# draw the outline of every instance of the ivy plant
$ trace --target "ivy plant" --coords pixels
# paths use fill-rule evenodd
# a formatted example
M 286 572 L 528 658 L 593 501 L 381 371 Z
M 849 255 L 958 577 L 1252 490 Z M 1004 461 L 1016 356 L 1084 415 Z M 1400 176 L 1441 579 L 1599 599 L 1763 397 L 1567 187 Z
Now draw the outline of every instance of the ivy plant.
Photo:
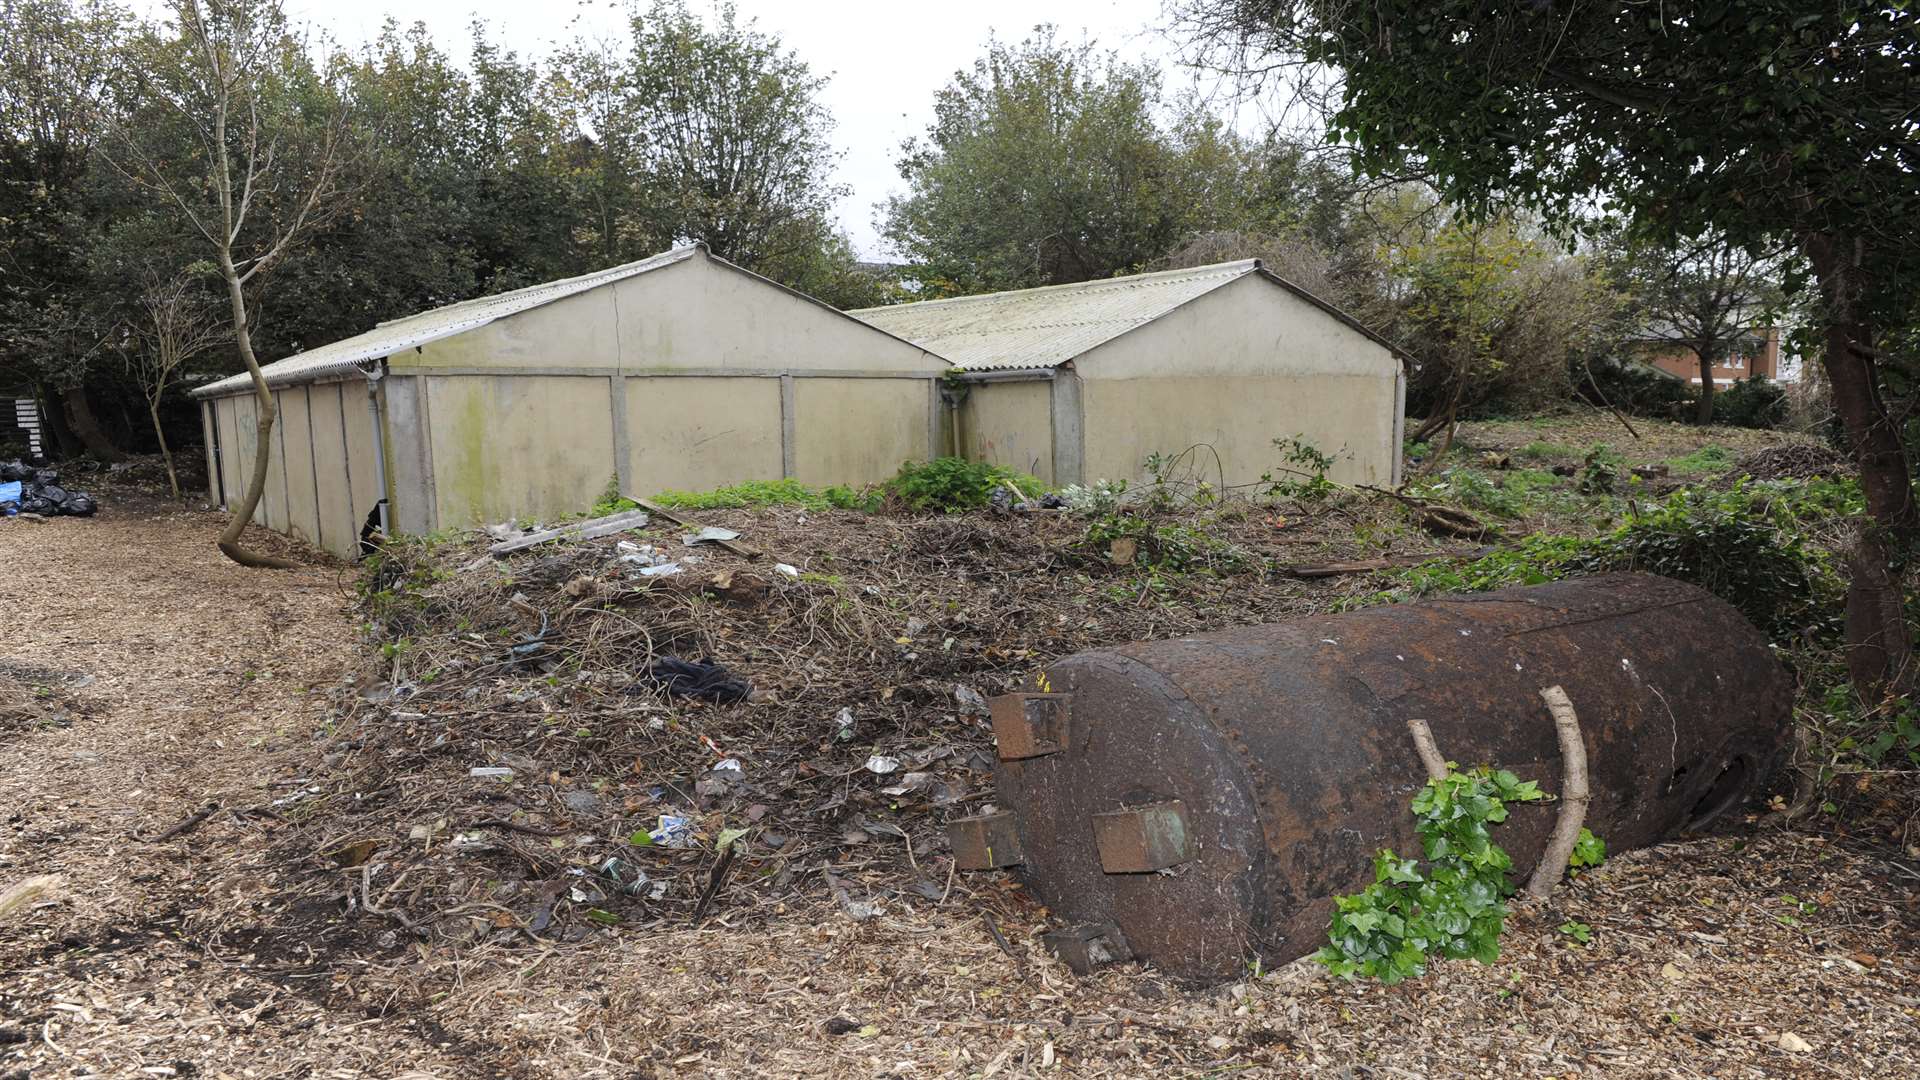
M 1428 782 L 1411 802 L 1426 866 L 1386 848 L 1375 859 L 1375 881 L 1358 894 L 1337 897 L 1328 942 L 1314 957 L 1335 974 L 1350 978 L 1363 974 L 1389 984 L 1424 974 L 1429 957 L 1470 958 L 1489 964 L 1496 959 L 1513 884 L 1507 878 L 1513 861 L 1493 840 L 1489 827 L 1507 819 L 1507 803 L 1546 799 L 1535 782 L 1483 766 L 1463 772 L 1451 766 L 1446 777 Z

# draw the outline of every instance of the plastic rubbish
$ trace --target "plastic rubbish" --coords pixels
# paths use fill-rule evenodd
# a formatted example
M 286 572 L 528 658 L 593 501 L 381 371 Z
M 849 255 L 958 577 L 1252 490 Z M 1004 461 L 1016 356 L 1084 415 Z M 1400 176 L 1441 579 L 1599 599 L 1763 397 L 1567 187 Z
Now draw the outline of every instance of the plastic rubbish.
M 652 880 L 644 870 L 616 857 L 610 857 L 597 868 L 600 874 L 615 884 L 619 891 L 628 895 L 656 900 L 664 898 L 669 882 Z
M 983 716 L 990 715 L 990 706 L 984 695 L 963 684 L 955 684 L 954 695 L 963 713 Z
M 67 516 L 80 517 L 92 517 L 97 511 L 97 505 L 91 497 L 83 493 L 76 493 L 68 496 L 66 500 L 60 504 L 58 508 L 61 513 Z
M 513 768 L 497 767 L 476 767 L 470 768 L 470 777 L 484 779 L 510 779 L 515 775 Z
M 693 662 L 669 656 L 658 658 L 647 670 L 648 679 L 661 691 L 674 696 L 684 696 L 721 703 L 730 703 L 747 699 L 752 693 L 751 685 L 744 680 L 738 679 L 726 668 L 709 660 Z M 629 693 L 637 688 L 630 687 Z
M 877 754 L 870 757 L 864 766 L 867 770 L 879 775 L 885 775 L 897 771 L 901 766 L 901 762 L 896 758 Z
M 660 815 L 658 819 L 659 825 L 654 829 L 649 831 L 647 835 L 653 845 L 671 848 L 683 848 L 692 846 L 694 842 L 692 822 L 687 817 L 672 815 Z
M 801 572 L 795 567 L 791 565 L 783 563 L 776 563 L 773 567 L 774 571 L 790 578 L 798 578 Z
M 708 526 L 703 528 L 697 533 L 682 535 L 682 541 L 687 546 L 694 546 L 702 543 L 731 541 L 739 538 L 741 534 L 737 531 L 716 526 Z
M 835 717 L 835 727 L 834 738 L 838 741 L 851 741 L 856 735 L 856 721 L 850 707 L 843 707 Z

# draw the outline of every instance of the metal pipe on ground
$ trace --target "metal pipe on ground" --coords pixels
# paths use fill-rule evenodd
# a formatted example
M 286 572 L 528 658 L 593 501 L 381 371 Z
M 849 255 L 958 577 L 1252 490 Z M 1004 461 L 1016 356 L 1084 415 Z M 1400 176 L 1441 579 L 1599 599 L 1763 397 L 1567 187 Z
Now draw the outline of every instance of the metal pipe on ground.
M 1562 773 L 1555 724 L 1541 703 L 1540 688 L 1560 684 L 1578 707 L 1591 768 L 1588 825 L 1616 852 L 1652 844 L 1741 805 L 1786 744 L 1792 687 L 1763 636 L 1728 604 L 1692 586 L 1647 574 L 1617 574 L 1397 605 L 1078 654 L 1035 676 L 1023 691 L 993 699 L 1000 813 L 955 822 L 948 832 L 961 868 L 1018 867 L 1038 898 L 1071 924 L 1053 943 L 1076 966 L 1131 956 L 1200 981 L 1234 978 L 1252 958 L 1283 964 L 1323 945 L 1334 896 L 1364 888 L 1380 848 L 1418 852 L 1409 800 L 1427 779 L 1405 722 L 1427 719 L 1443 754 L 1464 766 L 1492 763 L 1557 792 Z M 1558 807 L 1523 803 L 1495 833 L 1522 881 L 1546 847 Z

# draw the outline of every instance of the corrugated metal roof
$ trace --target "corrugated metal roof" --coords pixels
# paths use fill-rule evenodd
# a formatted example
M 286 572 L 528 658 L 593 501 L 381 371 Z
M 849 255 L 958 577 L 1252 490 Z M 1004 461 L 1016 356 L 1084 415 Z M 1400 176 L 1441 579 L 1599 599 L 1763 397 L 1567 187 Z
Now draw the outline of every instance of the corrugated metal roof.
M 346 371 L 359 364 L 480 327 L 497 320 L 601 286 L 687 259 L 701 246 L 690 245 L 631 263 L 575 277 L 465 301 L 381 324 L 372 330 L 267 364 L 261 369 L 271 387 L 295 385 Z M 191 391 L 194 397 L 224 396 L 250 387 L 250 376 L 245 371 Z
M 1064 285 L 856 310 L 849 314 L 923 347 L 961 368 L 976 370 L 1056 366 L 1152 320 L 1220 286 L 1259 269 L 1258 259 Z
M 1154 320 L 1204 294 L 1249 274 L 1257 274 L 1285 289 L 1392 352 L 1404 364 L 1411 360 L 1405 351 L 1333 305 L 1264 268 L 1258 258 L 1191 268 L 1071 284 L 856 310 L 848 313 L 920 346 L 963 369 L 980 371 L 1058 366 L 1107 341 Z

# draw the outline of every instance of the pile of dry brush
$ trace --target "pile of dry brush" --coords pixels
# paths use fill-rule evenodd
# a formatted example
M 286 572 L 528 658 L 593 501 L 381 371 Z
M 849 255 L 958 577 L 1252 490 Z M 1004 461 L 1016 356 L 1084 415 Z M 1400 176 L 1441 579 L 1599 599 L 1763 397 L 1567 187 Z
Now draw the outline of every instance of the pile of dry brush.
M 1204 524 L 1255 555 L 1242 573 L 1157 575 L 1086 550 L 1087 523 L 1069 515 L 920 517 L 781 509 L 708 513 L 702 523 L 739 527 L 766 557 L 681 545 L 682 528 L 664 523 L 623 537 L 561 542 L 495 560 L 479 542 L 391 545 L 367 579 L 368 669 L 337 692 L 327 771 L 273 809 L 301 827 L 281 832 L 277 852 L 303 868 L 310 898 L 389 918 L 401 929 L 449 941 L 586 934 L 597 925 L 683 923 L 724 912 L 729 922 L 810 899 L 832 902 L 858 917 L 907 892 L 942 900 L 957 888 L 943 853 L 945 823 L 991 802 L 991 735 L 984 702 L 1056 658 L 1087 648 L 1296 616 L 1329 606 L 1356 583 L 1285 581 L 1262 568 L 1286 557 L 1340 552 L 1291 527 L 1283 538 L 1260 512 L 1213 511 Z M 646 672 L 662 658 L 716 662 L 754 688 L 746 701 L 718 703 L 671 694 Z M 620 558 L 619 539 L 656 545 L 683 564 L 676 576 L 644 578 Z M 1351 522 L 1337 521 L 1326 533 L 1351 538 Z

